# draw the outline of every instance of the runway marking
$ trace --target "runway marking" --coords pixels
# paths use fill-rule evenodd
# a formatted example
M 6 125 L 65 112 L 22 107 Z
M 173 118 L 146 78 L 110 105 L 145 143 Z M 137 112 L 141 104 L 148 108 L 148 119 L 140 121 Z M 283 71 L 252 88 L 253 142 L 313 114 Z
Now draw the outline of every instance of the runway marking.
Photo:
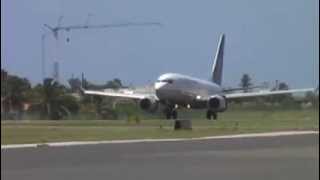
M 23 144 L 5 145 L 1 145 L 1 150 L 7 149 L 26 148 L 48 147 L 54 147 L 73 146 L 88 145 L 109 144 L 135 143 L 152 142 L 165 142 L 186 141 L 204 140 L 221 139 L 243 138 L 267 137 L 273 137 L 282 136 L 297 135 L 318 134 L 319 134 L 319 131 L 285 131 L 281 132 L 260 133 L 240 134 L 233 135 L 211 136 L 207 137 L 191 138 L 183 138 L 161 139 L 146 139 L 124 140 L 118 140 L 96 141 L 83 141 L 61 142 L 46 143 L 36 144 Z

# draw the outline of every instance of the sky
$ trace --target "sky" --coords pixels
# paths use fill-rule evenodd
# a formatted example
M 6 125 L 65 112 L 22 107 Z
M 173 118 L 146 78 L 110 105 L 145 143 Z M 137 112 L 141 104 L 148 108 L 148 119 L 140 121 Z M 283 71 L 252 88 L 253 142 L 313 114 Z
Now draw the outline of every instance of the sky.
M 41 64 L 41 35 L 46 33 L 45 45 L 46 75 L 50 77 L 53 73 L 53 61 L 56 56 L 60 63 L 60 75 L 63 82 L 73 76 L 80 77 L 83 71 L 88 80 L 97 83 L 102 83 L 115 78 L 119 78 L 127 84 L 139 85 L 148 84 L 156 80 L 159 75 L 168 72 L 180 73 L 204 79 L 209 79 L 211 71 L 211 65 L 218 43 L 219 35 L 223 33 L 226 35 L 223 82 L 224 86 L 238 86 L 243 73 L 247 73 L 252 77 L 253 83 L 283 81 L 296 88 L 311 87 L 319 82 L 319 0 L 201 0 L 197 1 L 185 0 L 138 0 L 134 1 L 128 0 L 27 0 L 1 0 L 1 66 L 11 73 L 26 77 L 34 84 L 42 81 Z M 95 29 L 77 30 L 60 33 L 58 44 L 43 24 L 56 26 L 59 17 L 63 16 L 62 25 L 84 25 L 87 19 L 90 14 L 89 25 L 135 22 L 161 22 L 163 26 L 113 28 L 109 29 Z

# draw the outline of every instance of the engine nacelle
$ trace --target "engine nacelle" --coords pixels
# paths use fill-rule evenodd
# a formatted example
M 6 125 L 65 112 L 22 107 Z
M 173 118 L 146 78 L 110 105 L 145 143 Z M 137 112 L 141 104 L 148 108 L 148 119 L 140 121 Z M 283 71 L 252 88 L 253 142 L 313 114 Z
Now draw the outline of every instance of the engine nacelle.
M 225 97 L 224 96 L 216 95 L 215 96 L 211 96 L 208 101 L 208 104 L 207 105 L 209 110 L 216 112 L 222 112 L 226 110 L 227 108 L 227 101 Z
M 157 111 L 159 104 L 156 100 L 149 98 L 145 98 L 141 100 L 140 99 L 139 104 L 140 108 L 144 110 L 144 111 L 151 112 L 151 113 Z

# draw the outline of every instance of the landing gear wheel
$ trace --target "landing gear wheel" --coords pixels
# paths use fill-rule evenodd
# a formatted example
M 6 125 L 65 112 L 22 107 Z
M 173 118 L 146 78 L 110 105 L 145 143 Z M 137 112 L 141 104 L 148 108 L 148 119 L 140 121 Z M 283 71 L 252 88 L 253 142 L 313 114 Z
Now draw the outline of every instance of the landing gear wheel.
M 172 109 L 168 107 L 164 109 L 164 113 L 166 117 L 167 120 L 170 120 L 172 117 Z
M 176 110 L 173 110 L 171 115 L 172 115 L 173 120 L 174 119 L 177 119 L 178 118 L 178 114 Z
M 209 120 L 211 120 L 211 111 L 209 109 L 206 114 L 206 118 Z
M 171 113 L 169 112 L 165 112 L 166 116 L 167 121 L 168 120 L 171 119 Z
M 217 118 L 217 113 L 210 110 L 208 110 L 206 114 L 207 119 L 210 120 L 212 119 L 212 116 L 215 121 Z
M 214 120 L 217 120 L 217 113 L 213 112 L 212 115 Z
M 167 108 L 164 110 L 165 116 L 166 114 L 166 119 L 169 119 L 167 120 L 172 119 L 177 119 L 178 117 L 178 113 L 176 109 L 172 108 L 173 109 L 169 108 Z

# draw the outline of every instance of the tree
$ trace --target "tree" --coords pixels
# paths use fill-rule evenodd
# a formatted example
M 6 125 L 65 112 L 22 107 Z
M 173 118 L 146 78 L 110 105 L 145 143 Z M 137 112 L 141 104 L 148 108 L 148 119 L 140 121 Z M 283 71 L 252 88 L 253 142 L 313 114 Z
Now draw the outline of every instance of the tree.
M 6 72 L 2 70 L 1 73 L 1 96 L 10 96 L 11 98 L 20 99 L 24 99 L 25 97 L 24 98 L 25 93 L 31 89 L 31 85 L 29 81 L 25 78 L 20 78 L 20 77 L 7 74 Z
M 316 94 L 313 92 L 307 92 L 305 96 L 305 100 L 308 102 L 314 102 L 316 98 Z
M 76 92 L 80 90 L 82 83 L 80 79 L 76 78 L 70 78 L 68 81 L 69 84 L 71 88 L 71 92 Z
M 113 79 L 115 80 L 109 81 L 107 82 L 105 86 L 105 88 L 116 89 L 123 88 L 123 86 L 121 80 L 117 78 Z
M 50 78 L 47 78 L 42 85 L 37 85 L 33 90 L 33 96 L 38 97 L 32 108 L 35 111 L 40 111 L 41 118 L 53 120 L 58 120 L 73 113 L 77 113 L 80 107 L 77 101 L 73 96 L 69 95 L 67 95 L 67 88 L 61 85 L 57 82 Z
M 117 119 L 117 114 L 112 105 L 114 100 L 114 99 L 109 97 L 93 96 L 83 96 L 82 101 L 83 106 L 90 107 L 95 107 L 95 111 L 99 118 L 106 119 Z M 83 80 L 84 82 L 84 87 L 87 89 L 100 90 L 107 89 L 111 89 L 118 90 L 116 89 L 124 88 L 120 79 L 116 78 L 114 80 L 108 81 L 104 84 L 100 85 L 89 82 L 85 79 Z
M 242 79 L 241 77 L 240 87 L 244 89 L 244 92 L 248 92 L 248 90 L 250 87 L 251 85 L 252 87 L 251 78 L 249 75 L 250 74 L 243 74 Z
M 125 86 L 123 86 L 121 80 L 117 78 L 114 79 L 110 81 L 108 81 L 104 84 L 95 84 L 90 82 L 85 79 L 83 80 L 84 82 L 83 81 L 83 86 L 88 89 L 96 90 L 109 89 L 116 89 L 125 88 Z
M 279 85 L 278 90 L 289 90 L 289 88 L 288 84 L 284 82 L 280 82 Z
M 5 70 L 1 69 L 1 97 L 5 97 L 7 94 L 7 84 L 8 74 Z
M 16 76 L 8 74 L 5 70 L 1 70 L 1 99 L 3 104 L 1 104 L 6 106 L 2 109 L 7 113 L 11 110 L 15 110 L 18 114 L 20 116 L 23 110 L 23 104 L 28 101 L 27 93 L 31 90 L 31 85 L 29 81 L 25 78 L 23 78 Z
M 291 94 L 281 94 L 277 95 L 274 95 L 266 98 L 266 100 L 272 103 L 279 103 L 287 105 L 293 104 L 294 100 Z M 271 90 L 273 91 L 284 90 L 288 90 L 290 89 L 289 85 L 285 82 L 282 82 L 276 81 L 276 86 Z

